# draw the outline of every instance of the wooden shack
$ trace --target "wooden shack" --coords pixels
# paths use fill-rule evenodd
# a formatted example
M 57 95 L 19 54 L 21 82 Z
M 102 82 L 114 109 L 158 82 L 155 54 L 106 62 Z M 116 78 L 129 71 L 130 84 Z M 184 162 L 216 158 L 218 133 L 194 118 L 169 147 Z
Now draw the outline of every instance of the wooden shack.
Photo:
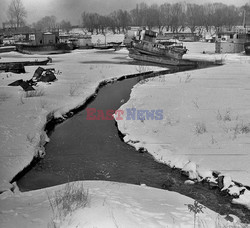
M 246 35 L 245 31 L 227 31 L 223 32 L 219 32 L 216 36 L 215 43 L 215 52 L 218 53 L 239 53 L 244 51 L 244 44 L 246 40 Z

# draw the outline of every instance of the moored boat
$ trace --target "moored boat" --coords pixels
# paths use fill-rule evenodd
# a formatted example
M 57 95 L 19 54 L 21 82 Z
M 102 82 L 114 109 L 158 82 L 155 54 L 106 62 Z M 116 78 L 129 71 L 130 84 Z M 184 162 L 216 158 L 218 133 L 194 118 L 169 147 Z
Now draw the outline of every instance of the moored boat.
M 112 49 L 113 47 L 113 45 L 108 45 L 104 44 L 102 45 L 97 45 L 93 47 L 94 49 L 103 50 Z
M 166 57 L 178 59 L 181 59 L 183 55 L 187 52 L 187 49 L 180 44 L 173 42 L 151 42 L 143 41 L 145 42 L 140 42 L 135 45 L 134 48 L 134 49 L 143 54 L 151 55 L 156 56 Z
M 194 66 L 198 64 L 196 62 L 184 59 L 180 58 L 182 59 L 167 57 L 167 58 L 162 56 L 152 55 L 142 54 L 133 49 L 130 49 L 129 52 L 129 57 L 139 61 L 155 63 L 160 65 L 164 65 L 181 66 Z
M 248 55 L 250 55 L 250 42 L 245 42 L 247 43 L 244 43 L 245 54 Z
M 52 59 L 49 57 L 48 56 L 46 60 L 39 61 L 37 60 L 31 61 L 27 61 L 9 62 L 4 62 L 0 61 L 0 71 L 4 71 L 7 72 L 9 71 L 15 73 L 24 73 L 25 71 L 24 66 L 34 66 L 34 65 L 38 66 L 43 65 L 47 65 L 47 63 L 52 62 Z
M 129 57 L 137 60 L 157 63 L 167 65 L 194 65 L 193 61 L 183 60 L 182 57 L 187 51 L 186 47 L 184 47 L 182 43 L 175 40 L 157 41 L 156 36 L 157 38 L 157 33 L 152 31 L 147 30 L 143 30 L 140 32 L 140 36 L 139 40 L 135 40 L 132 45 L 129 49 Z
M 1 62 L 0 60 L 0 65 L 3 66 L 1 65 L 16 64 L 22 64 L 24 66 L 42 65 L 47 65 L 47 63 L 52 62 L 52 58 L 48 57 L 47 58 L 46 60 L 42 60 L 40 61 L 36 59 L 37 60 L 31 61 L 24 61 L 8 62 Z
M 22 43 L 16 44 L 17 51 L 27 54 L 47 54 L 45 55 L 54 54 L 58 54 L 70 52 L 72 48 L 68 43 L 64 42 L 60 42 L 59 36 L 59 32 L 48 32 L 44 33 L 40 32 L 36 32 L 34 38 L 36 39 L 31 40 L 27 43 Z
M 58 54 L 70 52 L 72 48 L 66 43 L 59 43 L 57 44 L 46 44 L 42 45 L 24 44 L 17 44 L 16 47 L 17 51 L 26 54 L 41 54 L 45 55 L 54 54 Z
M 16 49 L 16 47 L 14 46 L 0 46 L 0 53 L 9 52 L 17 50 Z

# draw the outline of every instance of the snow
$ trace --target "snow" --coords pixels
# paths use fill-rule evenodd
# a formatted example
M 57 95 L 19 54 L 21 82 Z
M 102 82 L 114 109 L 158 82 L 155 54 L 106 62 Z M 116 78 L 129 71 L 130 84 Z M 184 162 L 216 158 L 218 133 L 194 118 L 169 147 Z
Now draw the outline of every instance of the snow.
M 92 95 L 100 82 L 106 80 L 123 76 L 129 74 L 138 73 L 136 66 L 125 64 L 120 67 L 119 61 L 127 62 L 127 52 L 122 51 L 118 52 L 112 52 L 89 50 L 78 50 L 68 54 L 56 55 L 49 56 L 53 59 L 53 63 L 43 67 L 45 68 L 55 68 L 58 80 L 50 84 L 39 82 L 36 90 L 43 91 L 44 95 L 39 97 L 25 97 L 25 93 L 20 86 L 16 87 L 9 87 L 8 84 L 19 79 L 27 80 L 31 79 L 37 66 L 33 66 L 25 67 L 27 73 L 23 74 L 17 74 L 6 72 L 0 73 L 0 108 L 1 112 L 0 125 L 1 132 L 0 135 L 1 146 L 0 175 L 0 192 L 10 187 L 9 181 L 20 171 L 30 163 L 34 156 L 41 152 L 41 145 L 40 141 L 46 141 L 46 135 L 43 134 L 43 129 L 46 122 L 52 115 L 58 118 L 63 118 L 63 115 L 72 109 L 79 106 L 84 103 L 87 98 Z M 1 61 L 13 61 L 42 60 L 47 58 L 45 56 L 33 55 L 26 55 L 13 52 L 1 54 Z
M 249 190 L 245 190 L 244 194 L 240 195 L 239 198 L 233 199 L 233 200 L 232 202 L 236 204 L 240 204 L 245 206 L 249 208 L 250 202 L 250 192 Z
M 86 207 L 77 209 L 73 214 L 62 219 L 53 216 L 53 212 L 48 199 L 53 200 L 56 191 L 64 188 L 64 185 L 23 193 L 17 193 L 13 196 L 9 196 L 5 198 L 1 199 L 0 213 L 1 227 L 16 227 L 17 223 L 19 227 L 49 227 L 48 224 L 53 220 L 60 227 L 70 228 L 77 227 L 84 227 L 88 228 L 97 227 L 103 228 L 104 227 L 110 228 L 115 227 L 129 227 L 133 228 L 144 227 L 189 227 L 193 227 L 193 213 L 188 211 L 187 204 L 194 204 L 193 200 L 180 194 L 163 190 L 121 183 L 98 181 L 83 181 L 83 187 L 88 193 L 89 202 Z M 218 215 L 207 208 L 201 213 L 197 215 L 198 218 L 196 223 L 201 222 L 207 227 L 211 228 L 216 226 L 220 218 L 220 225 L 228 223 L 221 217 L 218 217 Z
M 123 140 L 136 148 L 145 148 L 155 159 L 172 167 L 181 168 L 184 173 L 187 173 L 190 179 L 211 178 L 213 171 L 219 172 L 224 178 L 224 186 L 223 190 L 228 189 L 235 181 L 244 185 L 250 186 L 250 156 L 249 152 L 250 146 L 249 142 L 250 110 L 249 102 L 250 92 L 249 81 L 250 57 L 242 54 L 210 54 L 214 52 L 214 44 L 208 43 L 185 43 L 190 52 L 183 57 L 189 59 L 206 59 L 210 61 L 222 60 L 225 64 L 222 66 L 176 73 L 171 75 L 160 76 L 135 85 L 132 91 L 130 99 L 127 103 L 122 105 L 119 109 L 125 110 L 124 116 L 127 117 L 126 109 L 133 108 L 137 110 L 153 110 L 162 109 L 164 114 L 162 120 L 125 120 L 117 120 L 119 129 L 125 136 Z M 241 198 L 246 200 L 246 204 L 250 209 L 249 196 L 244 194 Z M 240 190 L 231 189 L 231 193 L 239 192 Z
M 187 73 L 181 73 L 159 77 L 144 84 L 138 84 L 134 88 L 127 106 L 132 102 L 137 109 L 143 109 L 164 108 L 164 117 L 163 121 L 118 121 L 119 129 L 126 134 L 127 142 L 138 148 L 144 147 L 160 161 L 175 167 L 183 168 L 185 164 L 190 177 L 197 178 L 207 176 L 212 179 L 211 170 L 230 171 L 233 180 L 238 180 L 247 183 L 247 172 L 245 168 L 249 162 L 246 152 L 248 148 L 247 141 L 247 135 L 241 134 L 234 138 L 230 131 L 225 135 L 224 131 L 213 132 L 214 141 L 218 142 L 211 145 L 207 143 L 207 134 L 198 136 L 180 129 L 182 123 L 188 130 L 193 129 L 193 123 L 195 119 L 200 120 L 208 108 L 210 114 L 219 108 L 222 114 L 230 105 L 236 124 L 239 119 L 247 122 L 249 115 L 247 89 L 247 81 L 248 59 L 238 55 L 232 55 L 225 58 L 229 64 L 221 67 L 189 72 L 192 80 L 186 84 Z M 19 79 L 27 80 L 31 78 L 37 66 L 24 67 L 28 73 L 20 74 L 0 72 L 0 140 L 1 144 L 0 155 L 0 213 L 1 227 L 47 227 L 51 221 L 53 213 L 49 203 L 48 196 L 53 196 L 56 190 L 64 188 L 64 185 L 28 192 L 20 193 L 15 183 L 9 184 L 12 178 L 31 162 L 33 157 L 44 153 L 43 145 L 48 139 L 44 131 L 44 124 L 52 117 L 61 118 L 72 109 L 81 105 L 92 95 L 100 82 L 129 74 L 138 73 L 138 66 L 129 65 L 128 52 L 123 50 L 117 52 L 88 50 L 77 50 L 67 54 L 50 56 L 53 60 L 52 64 L 48 64 L 45 68 L 55 68 L 58 80 L 50 84 L 38 83 L 36 90 L 44 91 L 41 97 L 25 97 L 25 92 L 19 87 L 7 87 L 9 83 Z M 193 200 L 177 193 L 148 187 L 144 185 L 140 186 L 119 183 L 96 181 L 83 181 L 83 186 L 89 191 L 90 197 L 89 205 L 76 211 L 64 219 L 57 221 L 59 227 L 193 227 L 193 214 L 189 212 L 186 204 L 193 204 Z M 199 214 L 198 218 L 209 227 L 215 227 L 218 220 L 222 224 L 227 224 L 224 219 L 208 209 L 204 209 L 204 214 Z M 1 61 L 43 60 L 45 56 L 33 55 L 25 55 L 13 52 L 1 54 Z M 196 50 L 193 43 L 188 47 L 190 51 L 189 58 L 207 58 L 211 60 L 220 59 L 221 55 L 200 54 L 201 50 Z M 235 203 L 246 203 L 249 198 L 246 190 Z M 215 154 L 218 150 L 233 156 L 213 157 L 211 151 Z M 213 89 L 212 98 L 208 99 L 209 92 L 203 93 L 209 85 Z M 232 172 L 232 167 L 228 162 L 234 158 L 236 172 Z M 194 103 L 199 106 L 199 111 L 190 111 L 190 104 L 194 107 Z M 236 158 L 235 153 L 240 147 L 242 156 Z M 203 150 L 209 152 L 206 156 L 198 156 Z M 240 80 L 236 80 L 234 76 L 241 71 Z M 224 125 L 230 130 L 229 123 L 219 122 Z M 243 167 L 242 171 L 236 168 L 240 163 Z M 120 42 L 120 36 L 111 41 Z M 206 50 L 210 50 L 210 44 L 205 44 Z M 216 90 L 223 85 L 222 92 Z M 96 41 L 104 37 L 95 37 Z M 165 107 L 167 107 L 167 116 L 165 116 Z M 222 74 L 225 70 L 229 75 Z M 220 167 L 223 160 L 223 170 Z M 231 106 L 231 102 L 238 107 Z M 231 101 L 226 100 L 228 95 Z M 171 99 L 162 99 L 164 96 Z M 107 34 L 106 41 L 110 39 Z M 169 131 L 165 131 L 167 126 Z

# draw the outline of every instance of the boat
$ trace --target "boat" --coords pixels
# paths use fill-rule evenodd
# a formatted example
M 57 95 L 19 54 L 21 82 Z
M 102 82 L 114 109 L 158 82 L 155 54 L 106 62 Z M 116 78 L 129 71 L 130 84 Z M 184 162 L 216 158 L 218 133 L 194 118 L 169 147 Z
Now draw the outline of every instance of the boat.
M 159 65 L 164 65 L 181 66 L 193 66 L 197 65 L 197 63 L 193 61 L 184 59 L 180 59 L 176 58 L 167 57 L 152 55 L 140 54 L 142 53 L 138 52 L 134 49 L 130 49 L 129 52 L 129 57 L 135 60 L 146 62 L 155 63 Z
M 112 49 L 113 47 L 113 45 L 109 45 L 103 44 L 104 45 L 101 44 L 99 45 L 97 45 L 93 47 L 94 49 L 103 50 Z
M 14 45 L 10 46 L 1 46 L 0 44 L 0 53 L 8 52 L 15 51 L 16 51 L 16 47 Z
M 234 26 L 230 31 L 225 30 L 225 28 L 218 32 L 216 36 L 215 47 L 215 52 L 218 53 L 240 53 L 244 52 L 249 53 L 249 48 L 248 50 L 250 39 L 250 31 L 247 25 L 246 18 L 246 13 L 244 10 L 243 19 L 243 25 L 238 26 Z
M 245 53 L 246 55 L 250 55 L 250 30 L 249 23 L 250 25 L 249 16 L 247 21 L 246 19 L 246 12 L 244 9 L 244 14 L 243 25 L 245 29 L 246 35 L 246 39 L 244 43 L 244 47 Z
M 157 39 L 167 39 L 165 38 L 170 39 L 177 39 L 182 42 L 196 42 L 200 40 L 200 36 L 195 33 L 187 32 L 176 32 L 178 33 L 167 32 L 167 33 L 160 35 L 157 36 Z
M 48 56 L 46 60 L 39 61 L 37 60 L 31 61 L 27 61 L 9 62 L 0 62 L 0 71 L 10 72 L 17 73 L 25 73 L 24 65 L 25 66 L 34 66 L 34 65 L 38 66 L 43 65 L 47 65 L 47 63 L 52 62 L 52 59 L 49 57 Z
M 109 49 L 113 49 L 118 50 L 124 47 L 127 47 L 124 45 L 122 45 L 122 42 L 109 42 L 106 44 L 99 44 L 95 46 L 94 45 L 94 49 L 105 50 Z
M 17 44 L 16 46 L 16 50 L 21 53 L 26 54 L 40 54 L 44 55 L 57 54 L 67 53 L 71 51 L 72 48 L 66 43 L 60 43 L 56 44 L 46 44 L 42 45 L 24 44 Z
M 16 46 L 17 51 L 26 54 L 47 54 L 45 55 L 54 54 L 58 54 L 70 52 L 72 49 L 68 43 L 64 42 L 60 42 L 59 36 L 59 32 L 48 32 L 44 33 L 40 32 L 36 32 L 35 35 L 35 39 L 30 41 L 29 43 L 17 43 Z
M 90 35 L 84 34 L 86 35 L 80 35 L 82 36 L 78 37 L 78 43 L 77 43 L 79 47 L 79 49 L 93 49 L 94 46 L 92 42 L 92 38 L 91 35 Z
M 234 28 L 233 30 L 227 31 L 221 31 L 217 33 L 215 43 L 215 53 L 240 53 L 244 51 L 244 44 L 246 40 L 246 38 L 245 29 L 243 28 L 237 27 L 239 28 Z
M 250 55 L 250 28 L 246 33 L 246 40 L 244 44 L 244 48 L 245 52 L 246 55 Z
M 250 42 L 245 42 L 247 43 L 244 43 L 245 54 L 248 55 L 250 55 Z
M 25 70 L 24 65 L 23 65 L 20 63 L 0 63 L 0 72 L 2 71 L 6 72 L 19 73 L 17 74 L 21 73 L 25 73 Z
M 172 39 L 168 40 L 157 40 L 157 33 L 149 30 L 142 30 L 139 36 L 139 40 L 135 40 L 129 48 L 128 47 L 129 53 L 129 57 L 130 57 L 136 60 L 150 62 L 167 65 L 193 65 L 197 64 L 192 61 L 182 59 L 182 57 L 187 51 L 186 47 L 184 47 L 182 43 Z
M 23 64 L 21 65 L 26 66 L 41 65 L 48 65 L 46 64 L 50 62 L 51 64 L 52 62 L 52 58 L 48 57 L 46 58 L 48 59 L 39 61 L 37 59 L 33 61 L 25 61 L 9 62 L 0 62 L 0 65 L 16 64 Z
M 150 55 L 166 57 L 172 58 L 181 59 L 184 54 L 186 54 L 187 50 L 186 48 L 182 46 L 182 44 L 176 42 L 171 40 L 163 42 L 162 41 L 158 42 L 141 42 L 137 43 L 134 47 L 134 49 L 143 54 Z

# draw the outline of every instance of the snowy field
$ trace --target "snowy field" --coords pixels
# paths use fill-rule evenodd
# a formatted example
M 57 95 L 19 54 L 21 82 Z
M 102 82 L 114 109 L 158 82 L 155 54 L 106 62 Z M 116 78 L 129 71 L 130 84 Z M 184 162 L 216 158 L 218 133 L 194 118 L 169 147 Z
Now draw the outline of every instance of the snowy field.
M 211 60 L 220 58 L 224 61 L 225 65 L 217 67 L 178 73 L 159 77 L 148 80 L 144 83 L 140 83 L 133 87 L 130 100 L 120 108 L 124 110 L 134 108 L 137 110 L 163 110 L 163 116 L 162 120 L 147 120 L 146 114 L 143 115 L 145 119 L 129 120 L 118 120 L 118 127 L 125 136 L 123 140 L 137 148 L 145 148 L 159 161 L 167 164 L 173 167 L 177 167 L 188 173 L 190 179 L 197 180 L 204 178 L 209 178 L 213 182 L 212 172 L 215 171 L 220 173 L 224 178 L 224 186 L 223 190 L 227 189 L 232 194 L 239 195 L 239 192 L 245 188 L 235 186 L 231 180 L 235 181 L 250 187 L 250 156 L 249 152 L 250 148 L 249 140 L 250 130 L 250 83 L 249 79 L 250 61 L 250 57 L 242 54 L 228 54 L 220 55 L 216 54 L 212 55 L 212 44 L 208 44 L 202 48 L 197 49 L 194 43 L 187 43 L 189 52 L 184 58 L 199 59 L 206 59 Z M 250 208 L 250 192 L 246 189 L 244 193 L 239 199 L 234 200 L 235 203 L 242 203 Z M 209 54 L 200 54 L 203 50 Z
M 1 133 L 0 137 L 1 141 L 1 163 L 0 182 L 3 190 L 8 182 L 32 160 L 34 155 L 38 153 L 42 153 L 40 146 L 40 140 L 44 141 L 46 138 L 42 132 L 45 124 L 48 118 L 53 115 L 57 118 L 63 118 L 63 114 L 67 113 L 70 110 L 83 104 L 87 98 L 95 92 L 99 82 L 129 74 L 138 73 L 136 66 L 128 65 L 122 65 L 116 64 L 122 61 L 126 61 L 127 53 L 115 52 L 111 55 L 104 51 L 96 54 L 94 50 L 84 50 L 62 55 L 52 55 L 53 64 L 48 64 L 45 68 L 55 68 L 58 80 L 50 84 L 40 82 L 36 88 L 42 95 L 35 97 L 27 97 L 21 87 L 9 87 L 8 84 L 19 79 L 27 80 L 32 78 L 34 72 L 37 66 L 25 67 L 27 73 L 23 74 L 3 73 L 0 74 L 1 81 L 0 102 L 1 117 L 0 122 Z M 41 59 L 46 59 L 46 56 L 31 56 L 14 53 L 3 54 L 1 61 L 15 61 Z
M 57 211 L 51 205 L 58 190 L 65 189 L 65 185 L 23 193 L 20 193 L 14 184 L 8 184 L 14 176 L 30 163 L 34 156 L 44 155 L 43 145 L 48 139 L 43 131 L 46 121 L 53 116 L 59 118 L 72 109 L 83 104 L 89 96 L 93 94 L 98 85 L 102 81 L 120 77 L 124 75 L 138 73 L 138 67 L 125 63 L 129 61 L 127 51 L 122 50 L 118 52 L 87 50 L 76 50 L 71 53 L 51 56 L 53 60 L 52 64 L 48 64 L 45 68 L 55 68 L 58 80 L 50 84 L 40 83 L 35 87 L 41 96 L 27 97 L 21 87 L 7 87 L 9 83 L 19 79 L 27 80 L 31 78 L 37 66 L 25 67 L 26 74 L 0 73 L 0 140 L 1 144 L 0 177 L 0 227 L 136 227 L 194 227 L 194 214 L 188 210 L 188 206 L 195 202 L 191 199 L 176 193 L 144 186 L 98 181 L 82 181 L 83 188 L 88 192 L 88 201 L 86 205 L 62 217 L 58 216 Z M 183 168 L 188 160 L 200 166 L 199 173 L 203 176 L 210 174 L 209 170 L 216 170 L 229 173 L 233 180 L 249 185 L 249 156 L 246 151 L 249 150 L 248 134 L 237 134 L 235 138 L 231 128 L 241 122 L 248 123 L 250 111 L 249 106 L 249 58 L 239 55 L 223 55 L 201 54 L 202 50 L 213 51 L 214 44 L 203 43 L 204 47 L 197 48 L 195 43 L 190 43 L 188 47 L 190 51 L 186 58 L 194 58 L 225 59 L 226 65 L 220 67 L 163 76 L 135 86 L 129 102 L 120 108 L 124 109 L 132 104 L 138 109 L 147 109 L 160 108 L 164 109 L 164 121 L 119 121 L 118 124 L 121 131 L 126 134 L 125 140 L 137 147 L 144 147 L 160 161 Z M 226 222 L 217 214 L 207 209 L 203 209 L 203 213 L 197 214 L 196 223 L 205 227 L 218 227 Z M 43 60 L 46 56 L 33 55 L 33 56 L 12 52 L 5 54 L 1 54 L 1 61 Z M 196 135 L 193 129 L 197 121 L 206 123 L 207 133 Z M 217 115 L 218 109 L 223 118 L 229 108 L 231 121 L 218 120 Z M 134 144 L 130 141 L 138 139 L 139 143 Z M 118 42 L 121 37 L 117 37 L 114 41 Z M 218 153 L 222 156 L 211 156 Z M 205 152 L 205 157 L 199 154 Z M 153 70 L 150 66 L 146 70 Z M 223 129 L 224 124 L 228 132 Z M 197 171 L 192 174 L 197 176 Z

